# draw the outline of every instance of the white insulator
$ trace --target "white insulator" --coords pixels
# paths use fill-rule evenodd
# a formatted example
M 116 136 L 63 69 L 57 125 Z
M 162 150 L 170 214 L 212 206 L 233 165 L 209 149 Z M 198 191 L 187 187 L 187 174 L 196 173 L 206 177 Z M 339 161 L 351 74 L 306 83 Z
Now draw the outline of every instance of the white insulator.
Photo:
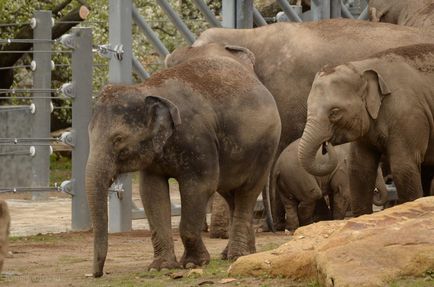
M 35 71 L 37 67 L 36 63 L 33 59 L 31 62 L 31 65 L 30 66 L 32 71 Z
M 34 103 L 30 104 L 30 110 L 31 114 L 35 114 L 36 112 L 36 107 Z
M 34 18 L 33 17 L 30 21 L 30 25 L 32 29 L 35 29 L 37 25 L 37 20 Z
M 33 157 L 36 155 L 36 148 L 34 146 L 30 146 L 29 151 L 30 156 Z

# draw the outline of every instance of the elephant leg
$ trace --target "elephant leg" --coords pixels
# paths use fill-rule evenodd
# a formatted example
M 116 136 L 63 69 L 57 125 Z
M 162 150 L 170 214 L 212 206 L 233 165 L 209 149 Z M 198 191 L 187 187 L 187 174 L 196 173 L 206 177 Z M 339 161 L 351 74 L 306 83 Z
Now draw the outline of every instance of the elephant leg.
M 235 207 L 234 201 L 235 203 L 234 193 L 232 192 L 228 192 L 220 194 L 224 199 L 225 200 L 228 207 L 228 212 L 229 218 L 227 234 L 229 238 L 230 227 L 232 224 L 233 215 Z M 228 253 L 229 245 L 230 241 L 228 241 L 227 245 L 221 253 L 221 259 L 226 260 L 228 259 Z
M 285 208 L 286 216 L 286 228 L 290 231 L 294 231 L 300 226 L 299 222 L 298 213 L 298 209 L 299 201 L 290 194 L 287 194 L 278 187 L 277 188 L 277 192 L 280 196 L 280 198 Z
M 390 162 L 392 173 L 397 190 L 398 196 L 398 202 L 401 203 L 411 201 L 423 196 L 423 192 L 422 181 L 420 171 L 420 165 L 413 161 L 411 157 L 407 157 L 400 155 L 401 156 L 391 157 Z
M 230 213 L 228 205 L 226 201 L 219 193 L 215 193 L 212 202 L 212 211 L 210 227 L 210 238 L 217 238 L 228 239 L 228 233 Z
M 140 194 L 152 234 L 151 238 L 154 250 L 154 261 L 149 265 L 149 269 L 155 269 L 159 270 L 163 268 L 179 268 L 180 266 L 176 259 L 174 251 L 174 246 L 171 227 L 171 211 L 168 182 L 167 178 L 156 175 L 154 175 L 141 171 L 140 174 Z
M 433 172 L 432 168 L 428 167 L 424 166 L 426 167 L 422 167 L 421 171 L 422 183 L 423 191 L 423 195 L 426 196 L 434 195 L 434 194 L 431 193 L 433 176 L 434 175 Z
M 227 255 L 227 259 L 235 259 L 241 256 L 256 252 L 255 241 L 255 235 L 253 227 L 253 213 L 257 198 L 264 187 L 268 178 L 268 171 L 261 179 L 260 177 L 254 186 L 244 186 L 238 190 L 230 191 L 234 193 L 234 207 L 229 235 L 229 239 Z
M 316 201 L 301 201 L 298 207 L 298 216 L 300 224 L 300 226 L 303 226 L 311 224 L 314 222 L 313 217 L 315 209 L 316 203 Z
M 316 199 L 314 214 L 314 222 L 318 221 L 327 220 L 331 220 L 332 218 L 331 210 L 330 209 L 325 196 L 323 196 L 323 197 L 317 200 Z M 328 195 L 328 201 L 332 201 L 333 200 L 331 195 Z
M 359 143 L 356 142 L 351 145 L 349 161 L 349 177 L 351 201 L 351 207 L 354 216 L 359 216 L 365 214 L 369 214 L 373 212 L 372 206 L 373 204 L 373 195 L 377 174 L 377 170 L 379 162 L 380 156 L 377 152 Z
M 201 266 L 210 262 L 210 256 L 203 242 L 201 234 L 204 220 L 206 216 L 207 203 L 212 195 L 216 190 L 217 184 L 210 184 L 209 179 L 201 180 L 197 178 L 180 179 L 181 209 L 180 234 L 184 247 L 184 253 L 180 261 L 181 265 L 186 268 L 190 268 L 196 266 Z

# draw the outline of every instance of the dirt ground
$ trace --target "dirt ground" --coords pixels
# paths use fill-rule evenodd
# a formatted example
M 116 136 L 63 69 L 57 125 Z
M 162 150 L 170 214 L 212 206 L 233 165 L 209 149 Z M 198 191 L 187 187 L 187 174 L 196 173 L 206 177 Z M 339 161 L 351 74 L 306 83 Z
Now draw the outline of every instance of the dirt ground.
M 202 275 L 177 279 L 172 279 L 173 274 L 181 270 L 175 270 L 156 272 L 147 272 L 146 266 L 152 261 L 153 253 L 147 219 L 133 220 L 133 232 L 114 234 L 109 235 L 109 251 L 105 269 L 107 273 L 100 280 L 85 276 L 92 272 L 92 251 L 93 237 L 90 232 L 70 232 L 71 218 L 71 199 L 69 195 L 58 193 L 49 193 L 49 199 L 42 201 L 31 201 L 31 194 L 2 194 L 0 198 L 7 200 L 12 218 L 11 229 L 10 247 L 11 255 L 6 260 L 0 280 L 0 286 L 137 286 L 202 286 L 213 283 L 214 286 L 306 286 L 306 283 L 289 282 L 285 279 L 257 278 L 237 278 L 233 281 L 225 284 L 219 282 L 228 278 L 227 272 L 230 262 L 219 260 L 220 253 L 227 244 L 227 240 L 209 238 L 207 233 L 203 233 L 204 240 L 212 258 L 210 265 L 204 268 Z M 257 247 L 258 251 L 268 250 L 277 247 L 290 240 L 290 236 L 284 233 L 273 234 L 267 233 L 257 233 Z M 180 217 L 175 215 L 172 220 L 177 258 L 181 257 L 183 250 L 182 244 L 177 229 Z M 171 201 L 176 204 L 180 203 L 179 193 L 176 184 L 171 183 Z M 137 185 L 133 185 L 133 200 L 137 206 L 141 207 Z
M 153 253 L 149 231 L 140 230 L 119 234 L 110 234 L 109 239 L 109 251 L 105 269 L 107 273 L 102 278 L 96 279 L 86 275 L 91 272 L 92 264 L 92 236 L 91 232 L 51 234 L 26 237 L 12 238 L 10 246 L 13 255 L 6 260 L 0 285 L 5 286 L 133 286 L 201 286 L 200 283 L 209 284 L 216 286 L 307 286 L 296 282 L 290 282 L 284 279 L 258 278 L 236 278 L 233 282 L 225 284 L 219 282 L 227 277 L 226 271 L 230 263 L 217 259 L 228 241 L 219 239 L 209 239 L 208 235 L 204 233 L 205 243 L 213 259 L 210 266 L 204 268 L 201 276 L 176 279 L 172 279 L 170 275 L 180 270 L 172 270 L 157 272 L 146 272 L 146 266 L 151 262 Z M 274 248 L 287 241 L 290 237 L 282 233 L 276 234 L 258 233 L 257 246 L 259 251 Z M 182 245 L 179 234 L 175 231 L 175 247 L 178 259 L 182 254 Z

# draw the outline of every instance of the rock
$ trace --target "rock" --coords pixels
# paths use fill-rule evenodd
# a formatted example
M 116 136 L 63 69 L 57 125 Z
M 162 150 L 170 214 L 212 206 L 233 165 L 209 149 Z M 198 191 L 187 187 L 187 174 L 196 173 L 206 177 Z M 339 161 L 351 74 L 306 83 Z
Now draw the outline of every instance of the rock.
M 291 240 L 275 250 L 250 255 L 241 257 L 229 267 L 230 275 L 282 276 L 297 280 L 318 280 L 322 286 L 384 286 L 389 282 L 404 276 L 421 276 L 428 271 L 434 269 L 434 197 L 425 197 L 409 203 L 404 204 L 373 214 L 347 220 L 333 221 L 324 221 L 297 229 Z
M 203 269 L 192 269 L 187 272 L 186 277 L 190 278 L 193 277 L 199 277 L 203 275 Z
M 218 283 L 223 284 L 225 284 L 233 282 L 237 280 L 236 278 L 225 278 L 221 279 Z

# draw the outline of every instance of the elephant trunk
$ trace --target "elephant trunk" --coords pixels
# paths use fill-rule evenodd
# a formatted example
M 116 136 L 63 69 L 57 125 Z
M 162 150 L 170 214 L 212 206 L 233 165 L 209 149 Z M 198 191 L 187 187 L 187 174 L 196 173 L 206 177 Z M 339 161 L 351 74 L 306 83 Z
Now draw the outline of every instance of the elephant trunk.
M 95 161 L 95 157 L 90 156 L 86 168 L 86 176 L 85 185 L 88 201 L 93 223 L 94 241 L 94 260 L 93 273 L 94 277 L 101 277 L 103 274 L 103 270 L 108 248 L 108 226 L 107 203 L 107 196 L 110 185 L 115 174 L 114 171 L 107 170 L 111 165 Z
M 374 195 L 373 199 L 373 203 L 378 206 L 383 206 L 388 200 L 388 193 L 387 189 L 382 172 L 381 168 L 378 168 L 376 181 Z
M 298 152 L 298 156 L 301 164 L 306 171 L 316 176 L 324 176 L 329 174 L 336 168 L 338 161 L 336 153 L 332 145 L 326 141 L 331 138 L 331 133 L 325 128 L 320 128 L 321 125 L 313 120 L 308 120 L 299 144 Z M 317 156 L 317 152 L 322 147 L 322 156 Z M 323 156 L 327 153 L 328 157 Z

